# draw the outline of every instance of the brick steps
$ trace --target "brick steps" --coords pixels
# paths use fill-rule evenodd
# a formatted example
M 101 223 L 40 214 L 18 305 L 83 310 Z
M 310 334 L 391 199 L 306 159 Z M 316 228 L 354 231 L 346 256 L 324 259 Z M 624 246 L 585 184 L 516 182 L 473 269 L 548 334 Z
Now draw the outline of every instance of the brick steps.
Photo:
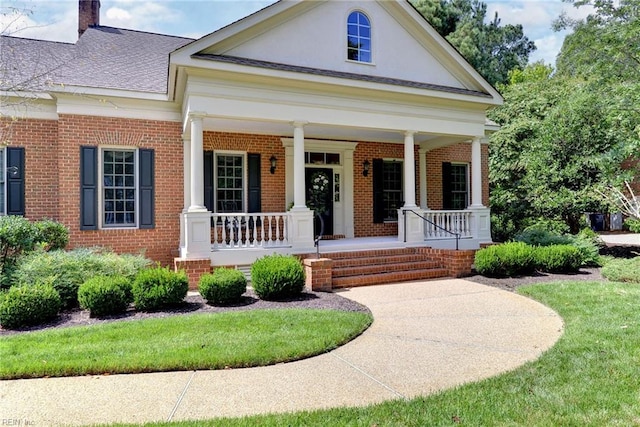
M 332 277 L 332 288 L 341 288 L 398 282 L 444 277 L 448 277 L 448 271 L 439 262 L 432 259 L 427 255 L 419 252 L 413 248 L 403 248 L 399 249 L 391 249 L 347 252 L 328 254 L 324 255 L 333 260 Z

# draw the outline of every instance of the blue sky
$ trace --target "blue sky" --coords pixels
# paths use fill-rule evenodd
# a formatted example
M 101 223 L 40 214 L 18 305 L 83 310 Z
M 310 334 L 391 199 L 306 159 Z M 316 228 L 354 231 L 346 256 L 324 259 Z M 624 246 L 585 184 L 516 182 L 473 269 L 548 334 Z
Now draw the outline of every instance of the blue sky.
M 273 0 L 101 0 L 101 25 L 198 38 L 273 3 Z M 77 0 L 0 0 L 2 11 L 0 18 L 0 31 L 17 36 L 69 42 L 75 42 L 77 38 Z M 538 49 L 531 57 L 531 61 L 543 60 L 549 64 L 553 64 L 566 33 L 554 33 L 551 29 L 551 22 L 558 17 L 563 10 L 573 17 L 584 17 L 589 11 L 583 8 L 577 9 L 561 0 L 484 0 L 488 7 L 488 16 L 492 18 L 497 10 L 503 24 L 522 24 L 527 37 L 535 42 Z M 9 13 L 7 9 L 13 7 L 28 13 Z

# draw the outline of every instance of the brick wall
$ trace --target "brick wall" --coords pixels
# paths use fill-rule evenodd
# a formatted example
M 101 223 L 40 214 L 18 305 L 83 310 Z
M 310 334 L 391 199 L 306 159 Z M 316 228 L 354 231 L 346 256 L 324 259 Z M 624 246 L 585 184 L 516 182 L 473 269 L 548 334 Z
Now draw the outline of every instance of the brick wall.
M 146 256 L 165 265 L 171 265 L 179 245 L 179 215 L 183 206 L 183 157 L 181 127 L 179 123 L 144 120 L 138 120 L 68 115 L 60 115 L 58 123 L 58 158 L 59 208 L 58 219 L 70 229 L 70 247 L 85 246 L 104 246 L 123 253 L 138 253 L 143 251 Z M 79 217 L 80 212 L 79 167 L 80 147 L 85 145 L 148 148 L 155 149 L 155 228 L 146 230 L 128 229 L 98 230 L 80 230 Z M 27 206 L 32 202 L 28 199 Z
M 26 175 L 26 215 L 32 219 L 53 218 L 70 228 L 70 247 L 87 246 L 107 246 L 118 252 L 135 253 L 144 251 L 147 256 L 166 265 L 171 265 L 179 244 L 179 215 L 183 207 L 183 153 L 180 123 L 70 115 L 60 115 L 59 120 L 44 120 L 2 121 L 1 142 L 11 146 L 25 147 Z M 91 145 L 151 148 L 155 150 L 155 228 L 150 230 L 118 229 L 111 230 L 81 231 L 79 226 L 80 198 L 79 153 L 82 145 Z M 282 212 L 286 210 L 285 189 L 285 151 L 280 136 L 204 132 L 204 150 L 226 150 L 261 154 L 262 208 L 263 212 Z M 354 152 L 354 173 L 355 237 L 378 235 L 397 235 L 397 223 L 373 224 L 373 194 L 372 172 L 366 177 L 362 175 L 362 162 L 376 158 L 389 159 L 402 159 L 404 155 L 404 144 L 366 143 L 361 141 Z M 442 208 L 442 189 L 441 163 L 445 161 L 470 163 L 471 147 L 468 142 L 430 151 L 427 155 L 428 204 L 433 210 Z M 487 146 L 482 145 L 483 177 L 488 176 Z M 275 173 L 271 175 L 269 159 L 272 155 L 277 156 L 278 162 Z M 488 183 L 485 179 L 483 202 L 488 205 Z M 416 201 L 419 203 L 418 171 L 416 166 Z M 416 165 L 420 162 L 416 146 Z
M 451 146 L 440 148 L 427 152 L 427 200 L 429 208 L 437 210 L 443 208 L 442 188 L 442 162 L 464 163 L 468 164 L 469 184 L 469 204 L 472 199 L 471 186 L 471 143 L 460 143 Z M 488 144 L 482 144 L 482 161 L 483 193 L 482 202 L 485 206 L 489 205 L 488 161 Z
M 0 146 L 5 145 L 13 147 L 25 147 L 25 216 L 33 220 L 38 220 L 46 218 L 58 220 L 58 199 L 59 189 L 57 177 L 58 172 L 57 151 L 57 122 L 53 120 L 20 120 L 14 121 L 6 119 L 0 121 Z

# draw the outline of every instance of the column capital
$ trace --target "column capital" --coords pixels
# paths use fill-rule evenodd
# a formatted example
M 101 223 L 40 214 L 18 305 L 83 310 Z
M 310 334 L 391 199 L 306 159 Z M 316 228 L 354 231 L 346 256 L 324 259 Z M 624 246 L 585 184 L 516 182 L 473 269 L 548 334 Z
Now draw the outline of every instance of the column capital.
M 201 120 L 207 116 L 206 112 L 194 111 L 188 113 L 188 120 L 190 121 Z
M 412 130 L 405 130 L 404 132 L 404 136 L 407 137 L 413 137 L 416 133 L 417 135 L 418 131 Z
M 301 128 L 308 124 L 309 123 L 308 121 L 300 120 L 295 120 L 290 122 L 293 127 L 297 128 Z

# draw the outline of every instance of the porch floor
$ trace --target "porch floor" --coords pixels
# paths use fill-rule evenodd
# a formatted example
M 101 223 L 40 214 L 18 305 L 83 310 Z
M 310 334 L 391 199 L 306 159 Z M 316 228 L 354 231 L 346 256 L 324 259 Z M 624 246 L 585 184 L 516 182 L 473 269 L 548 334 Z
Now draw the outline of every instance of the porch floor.
M 319 251 L 321 254 L 326 253 L 330 253 L 350 251 L 357 251 L 383 249 L 406 248 L 406 243 L 399 241 L 397 236 L 379 236 L 377 237 L 369 237 L 349 238 L 330 240 L 321 240 L 319 243 Z M 420 244 L 415 246 L 429 246 L 426 241 L 424 244 Z

